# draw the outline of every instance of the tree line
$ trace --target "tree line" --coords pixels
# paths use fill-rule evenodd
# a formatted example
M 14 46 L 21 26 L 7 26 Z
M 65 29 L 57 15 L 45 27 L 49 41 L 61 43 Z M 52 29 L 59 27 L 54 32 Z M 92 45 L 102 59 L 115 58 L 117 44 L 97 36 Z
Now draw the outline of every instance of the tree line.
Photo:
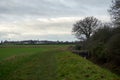
M 72 30 L 73 34 L 79 39 L 80 39 L 82 43 L 79 44 L 76 49 L 81 50 L 87 50 L 89 51 L 91 55 L 90 60 L 91 60 L 96 63 L 100 64 L 105 67 L 106 67 L 115 72 L 119 74 L 120 74 L 120 0 L 113 0 L 112 3 L 112 5 L 108 11 L 110 13 L 112 22 L 110 23 L 102 23 L 101 21 L 96 18 L 92 16 L 93 17 L 87 17 L 82 20 L 77 21 L 73 26 L 74 26 Z

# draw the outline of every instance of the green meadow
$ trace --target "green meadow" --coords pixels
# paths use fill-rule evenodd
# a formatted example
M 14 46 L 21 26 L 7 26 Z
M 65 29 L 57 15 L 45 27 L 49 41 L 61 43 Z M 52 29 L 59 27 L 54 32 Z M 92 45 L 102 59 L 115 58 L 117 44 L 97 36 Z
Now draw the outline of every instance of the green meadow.
M 102 68 L 83 58 L 70 52 L 68 49 L 68 46 L 70 45 L 30 45 L 24 46 L 20 45 L 22 46 L 9 46 L 2 48 L 0 48 L 0 80 L 120 80 L 120 77 L 113 73 L 108 70 Z

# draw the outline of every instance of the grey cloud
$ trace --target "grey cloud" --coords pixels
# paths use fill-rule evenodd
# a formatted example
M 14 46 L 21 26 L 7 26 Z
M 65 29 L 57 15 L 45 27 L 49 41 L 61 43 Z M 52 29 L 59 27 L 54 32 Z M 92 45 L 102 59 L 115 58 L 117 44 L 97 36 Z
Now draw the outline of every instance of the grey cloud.
M 109 0 L 102 0 L 98 1 L 94 0 L 87 1 L 83 0 L 1 0 L 0 5 L 0 14 L 8 14 L 21 16 L 26 15 L 32 15 L 47 16 L 64 16 L 79 15 L 84 15 L 89 13 L 85 13 L 93 7 L 102 8 L 104 7 L 105 8 L 107 4 L 106 3 L 111 1 Z
M 112 0 L 0 0 L 0 26 L 1 28 L 6 27 L 5 31 L 1 31 L 0 29 L 0 36 L 2 39 L 6 39 L 10 37 L 17 40 L 18 39 L 28 39 L 37 38 L 41 37 L 41 39 L 54 39 L 67 40 L 67 37 L 70 41 L 70 39 L 75 40 L 71 34 L 66 34 L 71 32 L 73 22 L 76 22 L 70 17 L 75 17 L 79 18 L 87 16 L 97 16 L 97 18 L 105 20 L 108 19 L 107 9 L 109 8 L 111 1 Z M 63 19 L 59 20 L 56 18 L 60 18 L 63 17 L 68 17 L 70 20 Z M 55 22 L 50 18 L 54 18 L 57 22 Z M 44 23 L 44 19 L 48 20 L 49 21 Z M 41 18 L 41 21 L 41 22 L 37 20 Z M 46 35 L 45 31 L 49 31 L 48 32 Z M 32 34 L 34 33 L 39 33 L 37 34 Z M 15 28 L 12 27 L 15 26 Z M 60 33 L 64 32 L 63 33 L 63 34 Z M 51 21 L 52 23 L 49 22 Z M 53 34 L 52 32 L 53 30 Z M 40 35 L 41 34 L 43 35 Z

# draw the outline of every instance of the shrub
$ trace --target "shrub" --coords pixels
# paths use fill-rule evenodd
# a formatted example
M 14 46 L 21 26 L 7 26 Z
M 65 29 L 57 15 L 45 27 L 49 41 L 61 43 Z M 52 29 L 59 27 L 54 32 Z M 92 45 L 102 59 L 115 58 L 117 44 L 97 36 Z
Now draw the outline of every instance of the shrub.
M 114 35 L 113 37 L 111 37 L 106 46 L 107 48 L 107 52 L 108 52 L 111 59 L 112 60 L 117 64 L 120 65 L 120 34 L 118 34 Z
M 91 50 L 92 56 L 95 57 L 96 60 L 102 63 L 106 63 L 107 61 L 108 56 L 107 56 L 104 44 L 102 43 L 96 43 L 98 44 L 94 45 L 93 49 L 92 47 Z
M 112 34 L 113 36 L 112 28 L 109 27 L 104 25 L 104 27 L 99 28 L 93 35 L 92 37 L 91 37 L 93 41 L 102 42 L 106 43 L 109 39 L 111 36 Z
M 76 46 L 75 44 L 75 50 L 81 50 L 81 45 L 77 44 Z

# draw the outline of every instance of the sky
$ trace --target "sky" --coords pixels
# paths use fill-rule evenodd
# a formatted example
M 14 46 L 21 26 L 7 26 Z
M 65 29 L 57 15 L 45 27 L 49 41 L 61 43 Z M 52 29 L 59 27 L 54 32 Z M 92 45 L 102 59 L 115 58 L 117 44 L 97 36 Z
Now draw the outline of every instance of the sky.
M 82 19 L 88 16 L 93 16 L 104 22 L 109 22 L 110 20 L 110 15 L 109 17 L 108 9 L 109 9 L 111 4 L 111 0 L 0 0 L 0 40 L 50 40 L 54 41 L 58 40 L 63 41 L 73 41 L 77 40 L 75 36 L 72 33 L 73 24 L 77 21 Z

